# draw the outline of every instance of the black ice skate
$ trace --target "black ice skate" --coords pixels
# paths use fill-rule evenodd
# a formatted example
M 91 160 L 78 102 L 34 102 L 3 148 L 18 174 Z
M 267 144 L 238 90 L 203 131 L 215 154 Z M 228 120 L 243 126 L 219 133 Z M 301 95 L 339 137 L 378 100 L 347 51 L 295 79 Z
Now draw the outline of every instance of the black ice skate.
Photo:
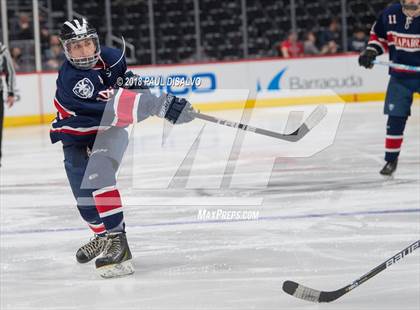
M 103 237 L 99 236 L 95 236 L 95 237 L 91 239 L 88 243 L 84 245 L 80 248 L 79 249 L 76 254 L 76 258 L 79 263 L 86 263 L 88 262 L 102 253 L 105 248 L 106 243 L 107 239 L 104 235 Z
M 101 277 L 106 278 L 120 277 L 134 273 L 134 269 L 131 261 L 132 257 L 128 244 L 125 233 L 121 232 L 122 233 L 112 233 L 108 234 L 108 242 L 104 251 L 103 256 L 98 258 L 95 263 L 97 271 Z
M 386 176 L 392 176 L 396 169 L 397 169 L 398 159 L 394 161 L 387 162 L 380 172 L 381 175 Z

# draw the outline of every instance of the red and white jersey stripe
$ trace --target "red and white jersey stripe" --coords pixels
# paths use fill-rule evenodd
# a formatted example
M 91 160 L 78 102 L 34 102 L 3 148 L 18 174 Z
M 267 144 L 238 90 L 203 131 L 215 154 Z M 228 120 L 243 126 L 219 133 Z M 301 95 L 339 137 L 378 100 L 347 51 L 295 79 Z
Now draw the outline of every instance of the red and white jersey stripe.
M 61 126 L 63 127 L 56 128 L 52 127 L 50 128 L 50 132 L 55 133 L 65 133 L 75 135 L 88 135 L 95 134 L 101 131 L 108 129 L 110 126 L 103 126 L 83 127 L 79 127 Z
M 387 39 L 388 45 L 393 45 L 397 50 L 401 50 L 412 53 L 420 51 L 420 34 L 413 34 L 401 33 L 394 31 L 388 31 L 387 34 Z
M 69 117 L 72 116 L 76 116 L 76 113 L 66 108 L 60 103 L 56 97 L 55 97 L 53 102 L 56 109 L 57 109 L 58 113 L 60 119 L 64 119 Z

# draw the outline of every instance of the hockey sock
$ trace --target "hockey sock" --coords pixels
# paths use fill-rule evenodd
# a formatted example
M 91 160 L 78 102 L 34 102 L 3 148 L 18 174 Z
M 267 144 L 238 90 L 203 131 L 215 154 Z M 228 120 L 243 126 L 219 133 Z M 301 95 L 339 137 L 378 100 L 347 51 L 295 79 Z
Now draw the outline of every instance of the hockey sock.
M 102 221 L 108 233 L 109 232 L 119 232 L 124 231 L 125 226 L 124 221 L 123 215 L 122 204 L 120 194 L 115 186 L 110 186 L 98 190 L 93 193 L 96 206 L 97 210 Z
M 87 171 L 87 174 L 89 183 L 89 187 L 95 189 L 92 194 L 98 214 L 107 232 L 123 232 L 125 227 L 124 223 L 122 205 L 120 194 L 116 187 L 115 165 L 115 161 L 109 157 L 103 155 L 102 152 L 93 153 L 91 156 Z
M 95 205 L 87 207 L 83 206 L 78 206 L 78 209 L 82 217 L 87 223 L 89 227 L 96 235 L 101 235 L 99 236 L 105 235 L 106 232 L 105 227 L 100 218 L 97 210 L 95 206 Z
M 385 143 L 385 161 L 390 162 L 395 161 L 398 157 L 400 153 L 401 147 L 403 140 L 403 135 L 407 119 L 407 117 L 403 117 L 389 116 L 387 123 L 387 133 Z

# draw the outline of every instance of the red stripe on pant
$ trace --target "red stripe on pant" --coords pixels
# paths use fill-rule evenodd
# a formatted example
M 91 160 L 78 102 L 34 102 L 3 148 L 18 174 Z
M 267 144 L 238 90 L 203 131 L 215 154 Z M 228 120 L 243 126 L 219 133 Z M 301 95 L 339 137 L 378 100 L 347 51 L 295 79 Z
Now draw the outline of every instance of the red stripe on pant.
M 391 138 L 386 138 L 385 144 L 385 148 L 388 149 L 400 149 L 403 141 L 403 138 L 399 138 L 395 139 Z

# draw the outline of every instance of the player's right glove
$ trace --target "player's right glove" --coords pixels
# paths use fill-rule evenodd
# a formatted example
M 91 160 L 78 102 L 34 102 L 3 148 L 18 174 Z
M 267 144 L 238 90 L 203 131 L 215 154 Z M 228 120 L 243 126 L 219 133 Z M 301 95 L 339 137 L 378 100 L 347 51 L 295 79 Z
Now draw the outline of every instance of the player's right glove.
M 158 113 L 158 116 L 163 118 L 163 117 L 169 121 L 174 124 L 178 124 L 185 123 L 192 121 L 195 117 L 195 111 L 190 102 L 183 98 L 179 98 L 170 94 L 167 94 L 165 100 Z
M 367 47 L 360 55 L 358 61 L 360 66 L 370 69 L 374 66 L 373 62 L 376 58 L 378 54 L 375 50 L 368 48 Z

